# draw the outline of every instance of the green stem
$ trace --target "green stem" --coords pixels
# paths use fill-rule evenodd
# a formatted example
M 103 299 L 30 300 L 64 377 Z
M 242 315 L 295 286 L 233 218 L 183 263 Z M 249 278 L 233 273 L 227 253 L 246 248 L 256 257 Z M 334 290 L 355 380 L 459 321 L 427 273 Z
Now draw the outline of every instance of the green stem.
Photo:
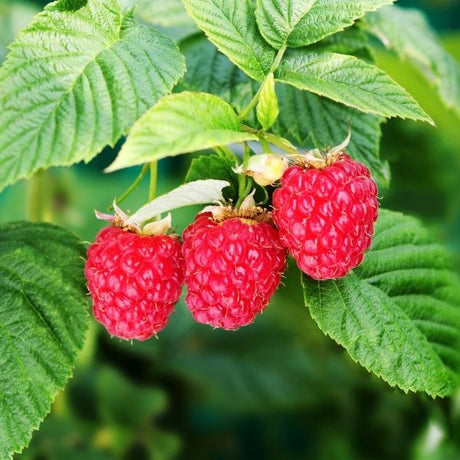
M 268 154 L 273 153 L 268 143 L 265 138 L 261 137 L 259 139 L 261 145 L 263 149 L 263 153 Z
M 254 96 L 246 107 L 239 115 L 238 117 L 241 121 L 245 119 L 248 115 L 256 106 L 259 100 L 260 94 L 263 88 L 264 84 L 263 82 Z
M 149 168 L 149 164 L 145 164 L 142 168 L 141 171 L 135 180 L 125 192 L 119 197 L 115 199 L 115 203 L 119 204 L 127 198 L 136 188 L 142 180 L 146 174 Z M 109 206 L 109 210 L 113 210 L 113 206 Z
M 157 161 L 152 161 L 150 164 L 150 174 L 149 195 L 149 202 L 153 200 L 156 196 L 157 178 L 158 169 L 157 165 Z
M 289 154 L 297 156 L 298 155 L 302 155 L 300 151 L 290 142 L 284 138 L 268 132 L 260 131 L 245 125 L 242 125 L 242 130 L 253 134 L 257 135 L 261 141 L 264 140 L 276 146 L 281 149 L 285 152 Z
M 264 137 L 267 142 L 271 143 L 281 149 L 285 152 L 289 154 L 297 156 L 298 155 L 302 155 L 300 151 L 286 139 L 280 137 L 270 133 L 264 133 Z
M 277 68 L 278 68 L 285 53 L 287 49 L 287 44 L 285 44 L 278 52 L 273 63 L 269 73 L 274 73 Z
M 259 100 L 261 92 L 264 86 L 265 80 L 260 86 L 258 90 L 247 106 L 241 112 L 238 117 L 241 121 L 245 119 L 248 115 L 256 106 Z M 283 46 L 278 52 L 276 56 L 270 69 L 269 74 L 274 73 L 280 64 L 283 57 L 287 49 L 287 45 L 283 45 Z
M 243 160 L 242 165 L 244 170 L 245 169 L 247 168 L 250 157 L 250 149 L 247 143 L 244 143 L 244 149 Z
M 221 158 L 228 159 L 232 158 L 237 162 L 235 163 L 239 164 L 239 158 L 231 149 L 226 146 L 218 146 L 220 147 L 215 147 L 214 150 Z
M 49 208 L 50 194 L 50 182 L 47 171 L 40 170 L 30 179 L 27 202 L 27 215 L 29 220 L 35 222 L 43 222 L 41 221 L 49 222 L 52 220 L 51 211 Z

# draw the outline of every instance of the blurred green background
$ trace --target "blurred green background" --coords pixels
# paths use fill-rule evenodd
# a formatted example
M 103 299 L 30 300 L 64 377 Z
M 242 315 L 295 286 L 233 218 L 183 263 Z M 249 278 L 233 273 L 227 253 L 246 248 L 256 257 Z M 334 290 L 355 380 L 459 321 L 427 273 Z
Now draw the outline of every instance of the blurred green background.
M 388 386 L 352 362 L 341 348 L 321 334 L 304 307 L 296 268 L 291 265 L 289 275 L 264 314 L 252 325 L 236 332 L 213 331 L 210 327 L 194 324 L 182 301 L 158 340 L 132 344 L 109 338 L 103 329 L 93 321 L 74 376 L 26 450 L 15 458 L 22 460 L 121 459 L 333 459 L 414 459 L 447 460 L 460 458 L 460 394 L 448 399 L 434 401 L 423 395 L 407 395 Z M 382 156 L 391 162 L 392 180 L 390 189 L 382 191 L 382 206 L 416 215 L 426 223 L 443 243 L 450 247 L 460 269 L 460 120 L 444 108 L 420 75 L 408 64 L 401 64 L 393 54 L 380 50 L 377 54 L 378 63 L 413 94 L 436 122 L 437 126 L 396 120 L 386 123 L 383 130 Z M 21 182 L 0 193 L 0 222 L 31 218 L 38 212 L 56 223 L 72 229 L 86 241 L 92 241 L 96 233 L 104 224 L 94 218 L 93 209 L 105 210 L 114 198 L 126 189 L 139 172 L 138 167 L 106 175 L 101 171 L 114 157 L 116 150 L 107 149 L 90 164 L 48 171 L 35 178 L 33 183 Z M 455 0 L 398 1 L 401 6 L 416 6 L 425 10 L 449 51 L 460 61 L 460 3 Z M 6 56 L 6 45 L 46 2 L 0 1 L 0 61 Z M 159 194 L 181 184 L 191 157 L 161 161 L 159 172 Z M 124 204 L 124 208 L 134 210 L 147 200 L 147 187 L 144 183 Z M 178 233 L 192 220 L 196 209 L 186 209 L 172 214 Z M 29 193 L 44 193 L 50 206 L 43 210 L 27 209 Z

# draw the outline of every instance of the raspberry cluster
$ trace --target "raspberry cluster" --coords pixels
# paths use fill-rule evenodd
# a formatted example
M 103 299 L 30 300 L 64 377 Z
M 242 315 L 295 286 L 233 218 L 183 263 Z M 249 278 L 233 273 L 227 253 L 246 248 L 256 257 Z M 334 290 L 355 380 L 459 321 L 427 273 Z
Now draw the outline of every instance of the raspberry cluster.
M 126 339 L 146 340 L 164 328 L 175 304 L 179 299 L 184 280 L 187 288 L 186 304 L 197 322 L 228 330 L 234 330 L 253 322 L 256 315 L 264 310 L 278 287 L 285 268 L 287 251 L 295 258 L 300 269 L 314 279 L 323 280 L 343 277 L 362 262 L 365 252 L 370 246 L 378 211 L 377 188 L 367 168 L 341 152 L 323 159 L 303 160 L 285 170 L 280 185 L 273 194 L 273 213 L 247 204 L 238 208 L 219 206 L 197 215 L 195 221 L 184 230 L 182 246 L 178 237 L 161 234 L 151 237 L 122 224 L 124 220 L 102 230 L 89 248 L 85 271 L 93 301 L 94 315 L 112 335 Z

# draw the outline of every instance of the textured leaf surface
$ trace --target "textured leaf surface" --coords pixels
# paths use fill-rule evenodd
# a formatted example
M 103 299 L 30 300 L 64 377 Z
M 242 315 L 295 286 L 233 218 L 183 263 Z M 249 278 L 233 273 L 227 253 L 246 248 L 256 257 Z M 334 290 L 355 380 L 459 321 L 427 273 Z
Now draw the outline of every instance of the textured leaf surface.
M 265 80 L 261 89 L 259 100 L 257 107 L 257 118 L 264 130 L 268 130 L 275 122 L 279 114 L 279 107 L 275 89 L 275 83 L 273 74 L 269 74 L 266 80 Z
M 384 72 L 376 67 L 352 56 L 326 52 L 304 52 L 302 53 L 294 53 L 284 59 L 276 73 L 277 79 L 301 89 L 313 92 L 367 113 L 372 113 L 388 117 L 399 117 L 432 122 L 431 118 L 423 111 L 409 93 Z
M 351 129 L 351 140 L 347 150 L 355 159 L 364 163 L 369 167 L 374 177 L 383 185 L 389 185 L 389 168 L 379 157 L 382 118 L 371 114 L 367 114 L 308 92 L 299 90 L 289 85 L 278 84 L 277 91 L 280 103 L 280 116 L 277 123 L 274 127 L 274 131 L 290 138 L 301 147 L 326 149 L 339 144 L 346 138 L 349 129 Z
M 256 136 L 241 131 L 241 124 L 231 106 L 221 99 L 213 95 L 204 93 L 183 92 L 164 97 L 160 102 L 146 113 L 133 127 L 127 140 L 117 158 L 106 171 L 110 171 L 184 153 L 196 151 L 248 140 L 257 140 Z
M 395 50 L 402 59 L 407 59 L 420 69 L 427 80 L 437 89 L 442 100 L 446 107 L 454 109 L 460 115 L 460 67 L 454 59 L 443 47 L 435 33 L 428 23 L 425 17 L 420 11 L 412 9 L 404 9 L 397 7 L 389 7 L 366 17 L 365 23 L 370 31 L 376 35 L 383 43 L 387 47 Z
M 238 180 L 238 176 L 233 170 L 236 166 L 235 158 L 218 156 L 219 155 L 203 155 L 192 160 L 189 170 L 185 179 L 185 182 L 192 182 L 198 180 L 204 180 L 213 178 L 219 180 L 227 181 L 230 185 L 222 190 L 223 194 L 225 200 L 232 200 L 236 203 L 238 196 L 238 188 L 239 184 Z
M 106 144 L 114 144 L 146 110 L 170 90 L 184 72 L 183 58 L 172 41 L 146 26 L 136 23 L 130 10 L 123 9 L 121 0 L 88 0 L 79 8 L 73 8 L 71 3 L 62 1 L 50 4 L 17 38 L 4 65 L 0 71 L 0 188 L 30 175 L 39 169 L 57 165 L 67 165 L 94 157 Z
M 395 0 L 257 0 L 257 7 L 256 11 L 257 23 L 264 38 L 274 47 L 279 49 L 286 45 L 290 47 L 302 47 L 316 42 L 345 28 L 350 26 L 367 12 L 376 10 L 382 6 L 392 4 Z
M 278 134 L 287 137 L 298 145 L 305 148 L 328 148 L 340 143 L 347 137 L 349 126 L 353 132 L 348 150 L 352 156 L 366 164 L 380 183 L 387 185 L 389 179 L 388 166 L 379 159 L 379 152 L 381 132 L 380 127 L 382 118 L 353 109 L 288 85 L 277 83 L 276 89 L 280 106 L 280 114 L 277 122 L 271 129 Z M 210 43 L 203 37 L 193 37 L 184 41 L 180 47 L 186 58 L 188 71 L 183 81 L 179 84 L 181 88 L 210 92 L 218 94 L 240 110 L 245 107 L 257 90 L 257 86 Z M 339 35 L 354 35 L 348 40 L 336 40 L 323 46 L 337 46 L 348 52 L 365 49 L 366 42 L 361 35 L 348 28 L 347 32 Z
M 30 440 L 32 433 L 50 410 L 52 401 L 71 375 L 79 351 L 83 345 L 88 320 L 85 282 L 83 272 L 84 248 L 75 236 L 60 228 L 45 224 L 18 223 L 3 225 L 0 229 L 0 284 L 2 294 L 0 300 L 0 458 L 6 459 L 26 446 Z
M 354 56 L 364 60 L 370 63 L 374 63 L 374 59 L 368 33 L 362 28 L 360 23 L 359 23 L 339 33 L 334 34 L 325 38 L 318 42 L 309 46 L 309 50 L 316 51 L 327 51 L 342 54 L 346 54 Z
M 416 220 L 393 212 L 381 211 L 373 247 L 367 255 L 363 265 L 343 279 L 319 282 L 303 277 L 305 300 L 313 317 L 323 331 L 347 349 L 352 358 L 393 386 L 397 386 L 406 391 L 423 391 L 433 396 L 445 396 L 453 392 L 458 385 L 460 372 L 460 287 L 458 278 L 450 271 L 450 260 L 444 249 L 435 244 Z
M 290 45 L 290 37 L 291 35 L 314 6 L 317 0 L 257 0 L 256 7 L 256 18 L 259 29 L 264 39 L 277 49 Z
M 223 200 L 222 190 L 231 184 L 224 180 L 218 180 L 211 179 L 207 180 L 199 180 L 187 183 L 175 189 L 170 192 L 155 199 L 141 208 L 124 222 L 128 225 L 134 225 L 148 220 L 158 216 L 163 213 L 186 206 L 212 203 Z
M 251 0 L 183 0 L 185 7 L 198 26 L 218 48 L 227 57 L 252 78 L 262 81 L 269 72 L 275 56 L 275 50 L 264 41 L 257 27 L 254 14 L 254 7 Z
M 185 90 L 208 92 L 219 96 L 223 98 L 241 111 L 247 105 L 257 89 L 258 84 L 252 80 L 236 66 L 210 42 L 202 35 L 188 38 L 180 44 L 181 52 L 186 56 L 187 70 L 183 80 L 179 83 L 178 88 Z

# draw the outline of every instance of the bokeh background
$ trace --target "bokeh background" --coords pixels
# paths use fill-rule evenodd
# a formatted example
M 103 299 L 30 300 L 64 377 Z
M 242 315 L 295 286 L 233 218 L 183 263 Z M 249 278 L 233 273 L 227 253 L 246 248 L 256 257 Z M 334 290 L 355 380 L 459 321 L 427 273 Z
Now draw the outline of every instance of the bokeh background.
M 407 459 L 452 460 L 460 458 L 460 393 L 444 400 L 433 400 L 423 395 L 406 394 L 390 387 L 352 362 L 343 349 L 321 334 L 304 307 L 296 269 L 291 262 L 289 276 L 264 314 L 252 325 L 236 332 L 213 331 L 210 327 L 194 324 L 183 303 L 179 304 L 166 329 L 155 339 L 142 343 L 130 343 L 112 339 L 93 321 L 73 379 L 58 397 L 49 415 L 35 434 L 29 448 L 14 458 L 19 460 L 192 459 Z M 392 172 L 391 188 L 382 191 L 382 206 L 418 216 L 451 251 L 460 269 L 460 119 L 445 109 L 417 71 L 382 49 L 377 52 L 377 63 L 411 92 L 436 122 L 436 128 L 421 123 L 393 120 L 383 125 L 382 156 L 390 161 Z M 42 173 L 29 182 L 23 181 L 0 193 L 0 222 L 43 218 L 71 229 L 87 241 L 92 241 L 102 224 L 94 218 L 93 209 L 105 210 L 112 200 L 127 188 L 139 172 L 137 167 L 107 175 L 101 172 L 114 158 L 117 149 L 107 149 L 88 165 L 80 164 L 68 169 L 58 168 Z M 460 63 L 460 2 L 456 0 L 400 1 L 400 6 L 415 6 L 424 10 L 449 51 Z M 7 45 L 46 1 L 0 0 L 0 61 L 5 58 Z M 182 182 L 192 156 L 161 161 L 159 169 L 159 193 L 165 192 Z M 124 204 L 124 208 L 135 210 L 147 200 L 147 185 L 143 184 Z M 196 209 L 190 208 L 172 214 L 178 233 L 192 220 Z M 38 209 L 30 206 L 30 195 L 44 194 L 47 206 Z

